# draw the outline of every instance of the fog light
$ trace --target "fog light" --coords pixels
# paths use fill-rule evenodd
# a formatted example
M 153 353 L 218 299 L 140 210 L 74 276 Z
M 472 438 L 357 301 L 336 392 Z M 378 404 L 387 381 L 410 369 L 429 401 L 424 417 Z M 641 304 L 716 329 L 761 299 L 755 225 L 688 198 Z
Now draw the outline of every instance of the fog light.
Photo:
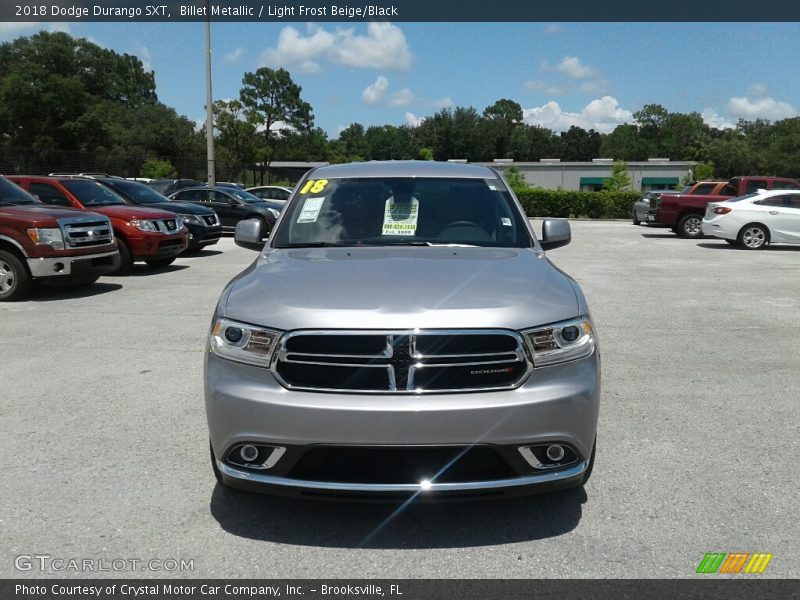
M 258 459 L 259 451 L 255 446 L 247 444 L 241 447 L 239 453 L 242 459 L 246 462 L 254 462 Z
M 53 265 L 53 270 L 56 272 L 60 272 L 64 270 L 64 264 L 60 262 L 58 262 Z
M 565 453 L 564 449 L 561 445 L 555 444 L 547 447 L 546 454 L 549 459 L 554 462 L 558 462 L 564 459 Z

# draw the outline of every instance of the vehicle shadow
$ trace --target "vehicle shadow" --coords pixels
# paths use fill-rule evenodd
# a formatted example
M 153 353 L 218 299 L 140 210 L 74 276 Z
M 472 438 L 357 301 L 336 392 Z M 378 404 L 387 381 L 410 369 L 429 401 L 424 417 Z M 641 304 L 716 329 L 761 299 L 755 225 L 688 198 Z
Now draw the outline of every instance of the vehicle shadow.
M 582 505 L 588 500 L 583 487 L 536 496 L 489 500 L 389 503 L 336 501 L 286 498 L 225 489 L 217 484 L 212 495 L 210 506 L 211 514 L 226 532 L 245 538 L 294 545 L 339 548 L 400 549 L 421 549 L 486 546 L 521 542 L 559 536 L 576 528 L 582 516 Z
M 645 238 L 666 239 L 666 238 L 675 239 L 681 239 L 676 234 L 672 233 L 642 233 L 641 236 Z
M 206 249 L 200 248 L 202 249 L 184 251 L 180 256 L 182 259 L 183 257 L 190 258 L 212 256 L 218 255 L 224 253 L 220 250 L 216 250 Z
M 127 275 L 128 276 L 138 277 L 147 276 L 152 276 L 174 272 L 190 268 L 189 265 L 177 265 L 173 264 L 155 269 L 150 268 L 148 265 L 135 263 L 131 270 Z
M 122 285 L 116 283 L 96 282 L 92 284 L 80 286 L 67 286 L 39 285 L 35 286 L 29 300 L 37 302 L 46 302 L 89 297 L 95 296 L 115 291 L 122 289 Z
M 698 247 L 720 250 L 728 250 L 744 252 L 745 250 L 739 247 L 727 243 L 720 240 L 720 243 L 697 243 Z M 773 245 L 771 244 L 755 252 L 766 252 L 797 251 L 797 247 L 790 245 Z

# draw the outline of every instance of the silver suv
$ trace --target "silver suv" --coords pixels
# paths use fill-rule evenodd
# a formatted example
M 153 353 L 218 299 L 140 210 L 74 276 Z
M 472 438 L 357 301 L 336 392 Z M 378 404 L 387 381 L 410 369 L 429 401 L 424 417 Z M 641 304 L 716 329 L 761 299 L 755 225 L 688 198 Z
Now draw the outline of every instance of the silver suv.
M 489 167 L 449 163 L 396 161 L 325 166 L 312 171 L 298 184 L 264 248 L 262 224 L 252 219 L 236 225 L 235 243 L 260 251 L 257 259 L 225 287 L 217 306 L 205 356 L 205 397 L 214 472 L 221 486 L 314 495 L 326 493 L 409 495 L 424 494 L 489 495 L 512 491 L 540 491 L 581 485 L 587 481 L 593 466 L 600 393 L 600 362 L 596 336 L 585 299 L 577 283 L 553 265 L 542 251 L 567 244 L 571 237 L 568 221 L 545 219 L 541 242 L 499 173 Z

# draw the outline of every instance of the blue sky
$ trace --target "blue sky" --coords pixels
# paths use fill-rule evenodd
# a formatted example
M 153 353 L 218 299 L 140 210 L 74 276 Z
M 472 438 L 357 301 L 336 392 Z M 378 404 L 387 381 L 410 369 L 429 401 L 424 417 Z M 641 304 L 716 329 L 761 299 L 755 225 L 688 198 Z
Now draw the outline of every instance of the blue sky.
M 214 99 L 237 98 L 243 73 L 262 66 L 285 67 L 303 88 L 303 98 L 313 106 L 317 124 L 335 138 L 342 128 L 356 121 L 366 125 L 415 123 L 445 106 L 475 106 L 479 111 L 500 98 L 512 98 L 525 109 L 525 121 L 561 131 L 573 124 L 608 131 L 632 118 L 631 114 L 647 103 L 659 103 L 671 111 L 702 113 L 708 123 L 719 127 L 732 126 L 738 118 L 775 120 L 800 115 L 800 24 L 682 23 L 463 23 L 319 23 L 214 23 L 212 29 Z M 136 55 L 155 72 L 159 99 L 185 116 L 202 123 L 204 116 L 204 24 L 198 23 L 79 23 L 44 25 L 87 38 L 107 48 Z M 36 32 L 43 25 L 0 23 L 0 42 Z

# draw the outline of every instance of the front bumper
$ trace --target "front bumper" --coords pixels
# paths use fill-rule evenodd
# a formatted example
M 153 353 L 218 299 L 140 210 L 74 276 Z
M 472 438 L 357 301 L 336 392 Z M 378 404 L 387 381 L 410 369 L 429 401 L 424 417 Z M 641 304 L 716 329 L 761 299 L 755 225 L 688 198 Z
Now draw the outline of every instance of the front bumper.
M 188 232 L 166 235 L 155 233 L 143 235 L 139 237 L 128 237 L 126 240 L 129 246 L 131 253 L 135 260 L 146 260 L 176 256 L 185 250 L 188 245 Z
M 109 272 L 118 267 L 120 260 L 119 250 L 89 255 L 41 258 L 27 258 L 27 264 L 33 278 L 50 280 L 65 279 L 71 276 L 96 274 L 101 275 Z
M 528 380 L 515 390 L 421 395 L 352 394 L 290 391 L 279 385 L 269 370 L 224 360 L 206 352 L 205 402 L 215 464 L 224 482 L 234 487 L 277 493 L 333 494 L 413 494 L 418 493 L 471 494 L 546 491 L 579 485 L 588 466 L 596 434 L 600 394 L 600 365 L 597 351 L 590 357 L 564 364 L 534 369 Z M 380 472 L 369 482 L 293 477 L 293 466 L 303 455 L 304 449 L 321 445 L 356 447 L 394 446 L 398 447 L 489 446 L 506 455 L 513 475 L 492 479 L 448 481 L 402 481 L 388 475 L 382 482 Z M 271 469 L 255 472 L 223 461 L 233 446 L 244 443 L 266 444 L 290 448 Z M 559 469 L 539 471 L 519 459 L 518 447 L 552 442 L 566 444 L 575 450 L 576 461 Z
M 205 226 L 187 223 L 186 225 L 189 232 L 188 248 L 196 248 L 217 243 L 222 235 L 222 225 L 209 226 Z

